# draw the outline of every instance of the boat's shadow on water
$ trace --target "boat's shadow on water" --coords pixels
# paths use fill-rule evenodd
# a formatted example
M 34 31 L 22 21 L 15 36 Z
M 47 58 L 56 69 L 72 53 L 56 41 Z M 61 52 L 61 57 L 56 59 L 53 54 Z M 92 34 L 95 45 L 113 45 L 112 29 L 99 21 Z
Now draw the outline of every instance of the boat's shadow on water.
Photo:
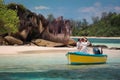
M 119 70 L 120 65 L 119 64 L 115 64 L 115 65 L 111 67 L 109 66 L 108 68 L 108 65 L 88 65 L 89 66 L 83 65 L 67 65 L 68 69 L 63 69 L 57 70 L 59 69 L 50 70 L 42 71 L 26 72 L 0 72 L 0 80 L 42 80 L 40 79 L 44 80 L 42 79 L 49 80 L 62 80 L 60 79 L 65 80 L 119 80 L 120 78 L 120 68 Z M 118 66 L 119 67 L 114 67 L 114 66 Z M 107 66 L 106 67 L 102 67 L 103 66 Z M 100 67 L 98 66 L 102 66 Z

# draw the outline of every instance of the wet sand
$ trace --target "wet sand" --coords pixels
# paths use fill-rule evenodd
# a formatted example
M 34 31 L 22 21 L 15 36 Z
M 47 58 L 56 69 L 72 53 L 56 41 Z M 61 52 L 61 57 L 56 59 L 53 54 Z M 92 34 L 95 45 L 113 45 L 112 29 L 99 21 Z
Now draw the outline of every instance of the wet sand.
M 45 80 L 43 79 L 50 80 L 119 80 L 120 78 L 120 50 L 117 50 L 103 49 L 104 53 L 108 55 L 108 59 L 106 64 L 88 65 L 69 65 L 67 61 L 67 59 L 65 55 L 68 51 L 76 51 L 76 49 L 75 47 L 71 48 L 64 47 L 60 48 L 47 47 L 29 46 L 0 46 L 0 80 Z M 89 49 L 92 55 L 92 48 L 89 48 Z

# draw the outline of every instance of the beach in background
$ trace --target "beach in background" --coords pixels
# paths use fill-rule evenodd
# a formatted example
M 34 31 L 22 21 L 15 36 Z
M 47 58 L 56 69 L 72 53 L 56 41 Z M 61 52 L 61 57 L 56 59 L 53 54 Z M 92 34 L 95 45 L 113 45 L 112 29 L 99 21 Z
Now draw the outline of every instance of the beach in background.
M 29 46 L 0 46 L 0 80 L 40 80 L 61 80 L 97 80 L 119 80 L 120 78 L 120 56 L 120 50 L 113 50 L 106 48 L 103 49 L 104 53 L 108 55 L 108 59 L 106 64 L 90 65 L 69 65 L 68 62 L 66 55 L 67 52 L 72 51 L 76 51 L 76 47 L 69 48 L 67 47 L 56 47 L 58 48 L 52 47 L 47 47 Z M 89 50 L 92 55 L 92 49 L 93 48 L 89 47 Z

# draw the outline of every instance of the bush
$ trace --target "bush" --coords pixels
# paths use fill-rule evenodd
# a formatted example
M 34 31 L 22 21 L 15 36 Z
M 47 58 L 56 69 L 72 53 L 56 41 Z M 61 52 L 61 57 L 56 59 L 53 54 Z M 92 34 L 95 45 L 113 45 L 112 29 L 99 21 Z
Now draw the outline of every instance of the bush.
M 1 8 L 0 9 L 0 34 L 9 33 L 14 33 L 18 31 L 18 27 L 19 19 L 17 16 L 17 11 L 16 11 L 9 9 L 6 8 L 6 5 L 2 4 L 0 4 Z

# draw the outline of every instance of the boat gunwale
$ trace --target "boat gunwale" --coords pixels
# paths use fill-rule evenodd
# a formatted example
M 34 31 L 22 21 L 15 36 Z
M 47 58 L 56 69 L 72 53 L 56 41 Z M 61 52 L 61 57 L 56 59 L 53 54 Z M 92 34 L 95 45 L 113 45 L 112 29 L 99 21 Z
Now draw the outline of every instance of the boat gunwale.
M 107 55 L 105 54 L 92 54 L 81 52 L 69 52 L 65 55 L 70 55 L 68 54 L 74 55 L 85 56 L 98 57 L 107 57 Z

